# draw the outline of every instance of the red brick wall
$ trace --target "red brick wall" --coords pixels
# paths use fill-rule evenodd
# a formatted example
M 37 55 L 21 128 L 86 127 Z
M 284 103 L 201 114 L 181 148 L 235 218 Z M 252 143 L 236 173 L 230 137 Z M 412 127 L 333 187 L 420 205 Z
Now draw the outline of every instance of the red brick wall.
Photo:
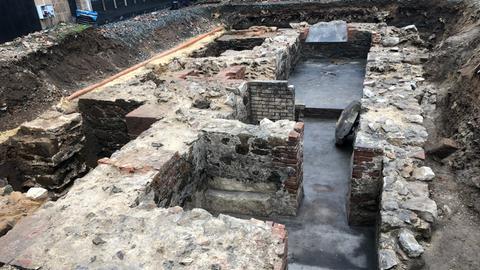
M 352 173 L 348 204 L 348 211 L 349 223 L 352 225 L 370 225 L 375 224 L 378 210 L 380 192 L 382 185 L 382 171 L 383 149 L 355 147 L 352 156 Z
M 274 166 L 279 167 L 289 167 L 294 169 L 289 175 L 287 181 L 284 182 L 284 186 L 289 193 L 296 195 L 297 201 L 299 202 L 301 198 L 302 194 L 303 170 L 303 145 L 304 127 L 304 123 L 300 122 L 295 124 L 294 130 L 290 132 L 287 144 L 283 146 L 276 146 L 272 152 Z

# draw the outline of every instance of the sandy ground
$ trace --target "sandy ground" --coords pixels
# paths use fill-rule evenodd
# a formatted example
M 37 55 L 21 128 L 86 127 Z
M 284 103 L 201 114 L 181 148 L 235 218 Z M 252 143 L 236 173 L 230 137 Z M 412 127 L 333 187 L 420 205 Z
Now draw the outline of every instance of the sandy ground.
M 27 198 L 24 193 L 18 192 L 13 192 L 7 195 L 0 196 L 0 237 L 9 231 L 21 218 L 30 214 L 34 212 L 43 202 L 33 201 Z M 0 193 L 3 193 L 3 188 L 1 188 Z
M 480 208 L 478 199 L 478 190 L 455 181 L 455 176 L 450 172 L 448 167 L 443 166 L 437 162 L 431 161 L 429 165 L 433 168 L 437 176 L 433 183 L 430 186 L 433 199 L 436 201 L 441 214 L 438 221 L 435 225 L 430 246 L 426 251 L 424 255 L 427 267 L 426 269 L 437 270 L 480 269 L 480 260 L 477 255 L 480 254 L 480 219 L 479 212 Z

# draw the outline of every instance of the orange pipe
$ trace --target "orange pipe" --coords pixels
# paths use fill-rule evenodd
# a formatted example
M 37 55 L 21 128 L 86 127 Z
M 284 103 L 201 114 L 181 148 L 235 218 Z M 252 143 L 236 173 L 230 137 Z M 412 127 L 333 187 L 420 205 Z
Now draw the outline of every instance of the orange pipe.
M 114 75 L 99 82 L 84 88 L 73 93 L 66 99 L 70 101 L 79 97 L 94 90 L 99 87 L 103 86 L 112 81 L 118 78 L 134 71 L 144 66 L 150 62 L 159 58 L 167 56 L 177 51 L 185 48 L 195 43 L 204 38 L 212 35 L 218 32 L 223 30 L 223 27 L 219 27 L 209 32 L 195 37 L 175 47 L 168 50 L 155 55 L 149 59 L 128 68 Z

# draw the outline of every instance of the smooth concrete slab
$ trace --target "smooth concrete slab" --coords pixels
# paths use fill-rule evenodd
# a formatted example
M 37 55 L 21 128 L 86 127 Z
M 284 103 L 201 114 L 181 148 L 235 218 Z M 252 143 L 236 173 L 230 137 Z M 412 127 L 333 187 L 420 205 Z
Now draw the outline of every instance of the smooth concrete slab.
M 348 36 L 347 27 L 347 23 L 344 21 L 332 21 L 330 22 L 320 22 L 310 27 L 308 35 L 306 39 L 306 43 L 324 43 L 343 42 L 347 42 Z
M 289 83 L 295 85 L 296 104 L 301 103 L 305 104 L 305 108 L 339 109 L 343 110 L 351 101 L 362 97 L 363 82 L 365 74 L 366 59 L 308 59 L 297 64 L 289 79 Z
M 347 222 L 346 203 L 346 197 L 350 175 L 350 163 L 351 149 L 344 149 L 335 147 L 335 119 L 326 120 L 307 118 L 305 122 L 304 153 L 304 188 L 305 196 L 297 216 L 293 218 L 284 218 L 275 221 L 285 223 L 288 231 L 289 270 L 302 269 L 346 269 L 350 270 L 359 269 L 376 269 L 375 233 L 373 227 L 357 228 L 350 227 Z

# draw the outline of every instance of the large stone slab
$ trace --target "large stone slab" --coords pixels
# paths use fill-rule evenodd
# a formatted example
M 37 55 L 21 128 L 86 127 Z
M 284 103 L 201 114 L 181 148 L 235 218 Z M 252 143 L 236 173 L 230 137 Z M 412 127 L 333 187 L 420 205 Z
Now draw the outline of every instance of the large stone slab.
M 342 42 L 347 42 L 348 36 L 347 27 L 347 23 L 344 21 L 332 21 L 330 22 L 320 22 L 314 25 L 310 26 L 307 38 L 305 43 L 318 43 L 323 42 L 321 43 Z

